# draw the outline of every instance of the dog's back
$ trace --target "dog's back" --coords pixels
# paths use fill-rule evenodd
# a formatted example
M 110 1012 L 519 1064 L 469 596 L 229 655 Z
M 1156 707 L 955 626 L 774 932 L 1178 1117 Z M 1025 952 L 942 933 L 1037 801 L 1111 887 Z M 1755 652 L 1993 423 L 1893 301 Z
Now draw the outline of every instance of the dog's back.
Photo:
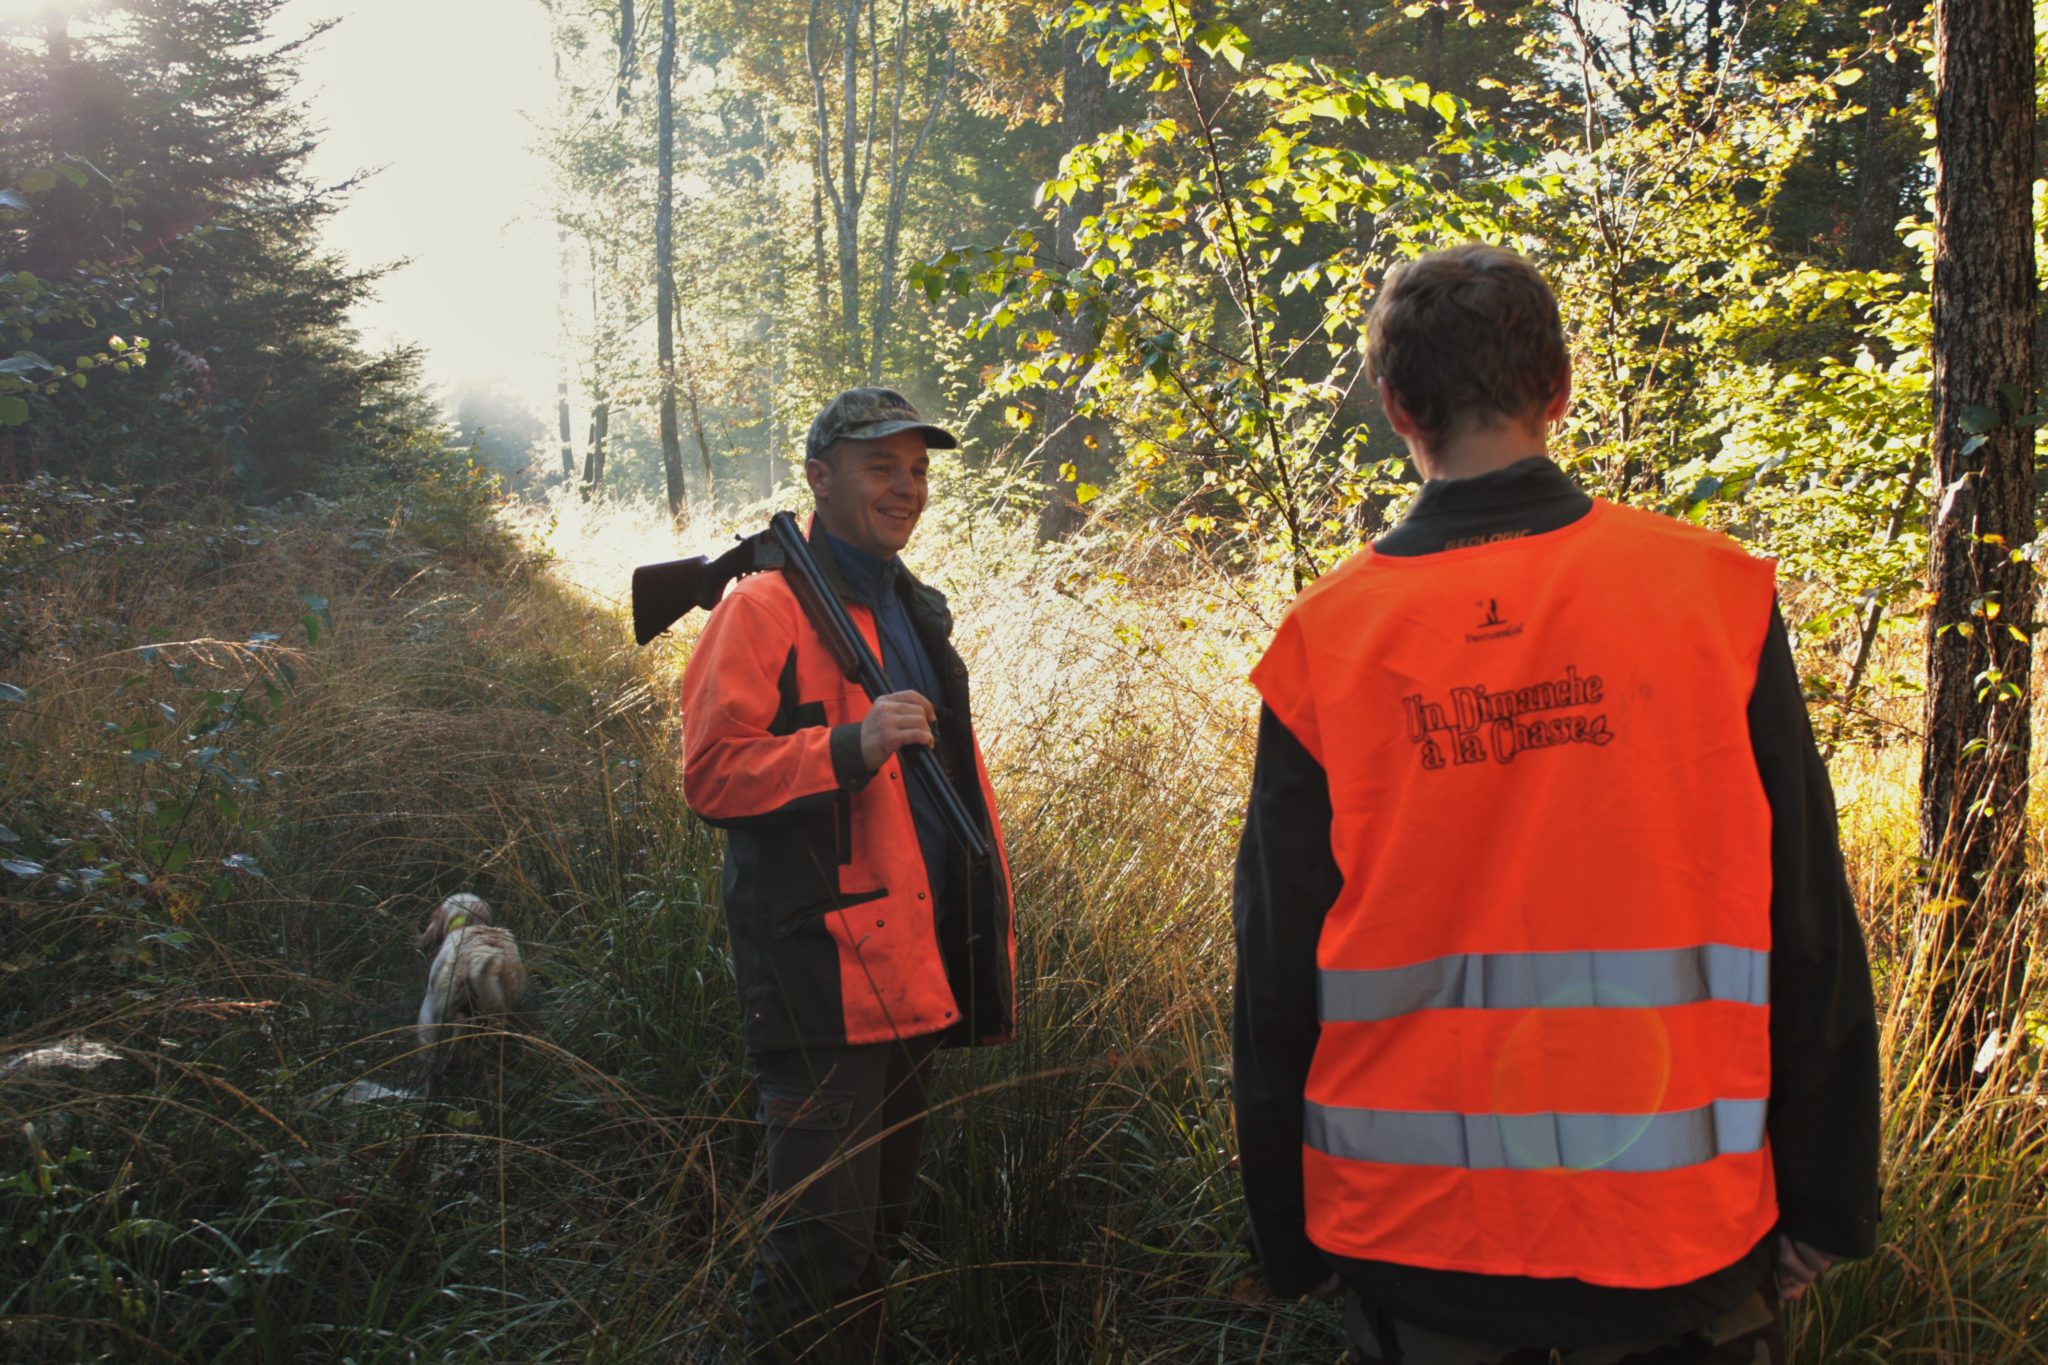
M 420 937 L 421 946 L 434 952 L 417 1022 L 420 1045 L 426 1048 L 463 1031 L 474 1022 L 507 1016 L 525 993 L 527 974 L 516 940 L 509 930 L 492 924 L 488 905 L 473 895 L 464 892 L 441 903 Z
M 479 926 L 457 931 L 461 941 L 457 949 L 455 1019 L 501 1016 L 510 1012 L 525 992 L 526 970 L 516 942 L 509 930 L 495 926 Z

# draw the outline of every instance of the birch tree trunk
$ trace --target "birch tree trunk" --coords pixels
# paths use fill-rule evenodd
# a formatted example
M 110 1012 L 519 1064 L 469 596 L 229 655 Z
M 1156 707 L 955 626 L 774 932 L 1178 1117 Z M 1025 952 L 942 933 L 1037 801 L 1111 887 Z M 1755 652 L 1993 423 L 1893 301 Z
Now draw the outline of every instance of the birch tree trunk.
M 605 443 L 608 432 L 608 403 L 601 400 L 593 405 L 590 422 L 588 447 L 582 478 L 582 494 L 587 499 L 600 491 L 605 469 Z
M 560 456 L 564 481 L 574 477 L 576 470 L 572 444 L 571 414 L 569 399 L 568 322 L 569 263 L 568 234 L 566 228 L 558 228 L 558 302 L 557 323 L 558 365 L 557 398 Z
M 950 58 L 944 63 L 924 118 L 908 151 L 903 150 L 903 108 L 906 89 L 906 57 L 910 40 L 909 0 L 901 0 L 893 57 L 893 85 L 887 158 L 888 190 L 882 244 L 878 264 L 879 278 L 873 325 L 867 348 L 867 383 L 880 385 L 884 347 L 892 315 L 898 273 L 901 229 L 914 167 L 925 147 L 945 101 L 954 74 Z
M 841 299 L 841 325 L 847 350 L 848 375 L 858 375 L 865 370 L 860 319 L 859 217 L 865 196 L 866 177 L 856 171 L 856 150 L 859 140 L 858 80 L 860 0 L 846 0 L 842 7 L 842 57 L 841 70 L 842 104 L 840 124 L 840 193 L 835 205 L 840 209 L 837 224 L 838 267 Z
M 912 177 L 952 84 L 951 58 L 932 54 L 925 71 L 914 80 L 908 59 L 915 31 L 909 0 L 899 0 L 889 35 L 882 32 L 879 0 L 837 0 L 837 71 L 827 71 L 824 0 L 809 0 L 804 54 L 812 91 L 813 230 L 816 254 L 822 267 L 824 205 L 829 202 L 835 239 L 839 305 L 835 321 L 848 382 L 880 382 L 887 330 L 893 316 L 902 229 Z M 872 322 L 865 321 L 861 223 L 879 161 L 884 183 L 882 239 L 876 264 L 878 284 Z M 914 137 L 905 151 L 906 95 L 914 88 L 931 92 Z M 821 268 L 819 289 L 821 312 L 825 295 Z M 829 92 L 835 84 L 839 95 L 836 108 Z M 863 66 L 867 83 L 864 102 L 861 87 Z M 937 22 L 927 13 L 918 22 Z
M 673 78 L 677 43 L 674 0 L 661 0 L 662 32 L 657 75 L 657 114 L 658 136 L 657 195 L 655 227 L 658 367 L 660 377 L 659 428 L 670 514 L 676 522 L 683 520 L 687 504 L 677 420 L 674 365 L 673 309 L 674 305 L 673 254 Z
M 1930 878 L 1921 947 L 1934 985 L 1928 1018 L 1942 1034 L 1939 1077 L 1952 1088 L 1969 1084 L 1972 1060 L 2015 998 L 2023 906 L 2033 581 L 2029 565 L 2014 554 L 2034 538 L 2033 431 L 2015 420 L 2032 407 L 2035 270 L 2031 230 L 2034 29 L 2031 0 L 1935 0 L 1936 236 L 1933 283 L 1933 466 L 1938 505 L 1931 536 L 1924 751 L 1920 803 L 1921 851 Z

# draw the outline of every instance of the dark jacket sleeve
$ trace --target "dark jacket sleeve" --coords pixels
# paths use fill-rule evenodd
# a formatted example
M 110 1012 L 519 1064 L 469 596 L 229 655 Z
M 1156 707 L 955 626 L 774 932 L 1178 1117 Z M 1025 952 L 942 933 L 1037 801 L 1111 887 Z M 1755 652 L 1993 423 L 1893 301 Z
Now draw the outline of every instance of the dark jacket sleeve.
M 1878 1212 L 1880 1127 L 1877 1031 L 1872 985 L 1861 931 L 1843 866 L 1830 779 L 1816 747 L 1782 618 L 1774 610 L 1748 712 L 1752 745 L 1772 816 L 1771 1099 L 1768 1122 L 1783 1232 L 1839 1257 L 1866 1256 L 1874 1252 Z
M 1318 1288 L 1331 1270 L 1306 1235 L 1302 1172 L 1303 1096 L 1318 1035 L 1316 953 L 1323 921 L 1342 884 L 1330 847 L 1332 810 L 1325 770 L 1270 709 L 1262 708 L 1252 784 L 1235 871 L 1234 920 L 1237 952 L 1233 1013 L 1233 1088 L 1242 1178 L 1252 1232 L 1266 1279 L 1276 1292 L 1293 1297 Z

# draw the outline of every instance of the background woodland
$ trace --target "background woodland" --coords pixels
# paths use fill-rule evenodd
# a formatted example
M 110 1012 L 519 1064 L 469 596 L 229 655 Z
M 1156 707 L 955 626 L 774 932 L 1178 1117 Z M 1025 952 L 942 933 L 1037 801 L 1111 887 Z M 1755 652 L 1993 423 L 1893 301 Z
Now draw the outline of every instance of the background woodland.
M 1573 344 L 1575 399 L 1552 452 L 1590 491 L 1720 528 L 1775 559 L 1878 978 L 1887 1074 L 1886 1219 L 1878 1257 L 1832 1273 L 1793 1319 L 1799 1360 L 2048 1360 L 2048 1001 L 2034 748 L 2042 11 L 2028 0 L 1437 0 L 1256 6 L 1177 0 L 551 0 L 558 104 L 538 131 L 553 168 L 558 279 L 505 284 L 554 290 L 555 392 L 432 399 L 412 352 L 371 352 L 348 324 L 378 266 L 336 258 L 319 231 L 351 188 L 314 183 L 293 80 L 305 41 L 271 0 L 77 0 L 0 24 L 0 1261 L 0 1341 L 15 1359 L 662 1359 L 727 1342 L 756 1219 L 750 1097 L 717 898 L 718 843 L 680 805 L 672 696 L 688 635 L 633 651 L 620 615 L 630 565 L 707 548 L 797 493 L 802 430 L 837 389 L 881 381 L 960 432 L 911 556 L 954 600 L 1018 878 L 1025 1015 L 1019 1043 L 947 1067 L 926 1196 L 894 1305 L 905 1360 L 1335 1359 L 1329 1310 L 1264 1299 L 1244 1254 L 1227 1101 L 1230 859 L 1252 741 L 1246 671 L 1293 592 L 1401 515 L 1415 478 L 1361 371 L 1375 285 L 1401 257 L 1475 237 L 1517 246 L 1556 284 Z M 480 890 L 527 943 L 541 1000 L 465 1092 L 418 1097 L 413 929 L 435 899 Z

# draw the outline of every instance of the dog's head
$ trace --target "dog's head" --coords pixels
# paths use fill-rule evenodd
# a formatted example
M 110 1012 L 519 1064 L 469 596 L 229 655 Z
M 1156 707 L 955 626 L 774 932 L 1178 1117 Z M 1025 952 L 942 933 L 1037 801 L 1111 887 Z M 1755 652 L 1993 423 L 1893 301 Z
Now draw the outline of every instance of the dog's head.
M 417 940 L 420 952 L 434 954 L 448 934 L 459 928 L 493 923 L 490 907 L 482 898 L 467 892 L 450 895 L 431 914 Z

